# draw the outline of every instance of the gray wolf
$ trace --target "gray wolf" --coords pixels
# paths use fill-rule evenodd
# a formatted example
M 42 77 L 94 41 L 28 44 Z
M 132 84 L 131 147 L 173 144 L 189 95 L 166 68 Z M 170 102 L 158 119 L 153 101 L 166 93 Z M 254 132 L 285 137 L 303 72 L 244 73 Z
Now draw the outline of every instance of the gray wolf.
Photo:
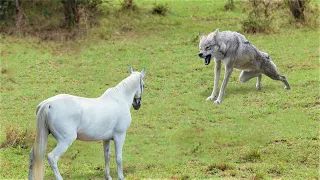
M 47 158 L 55 176 L 55 180 L 62 180 L 57 164 L 58 160 L 67 150 L 75 140 L 88 141 L 95 141 L 102 140 L 103 144 L 106 167 L 106 179 L 111 179 L 110 172 L 110 140 L 114 140 L 117 167 L 119 180 L 124 180 L 122 165 L 122 150 L 126 136 L 126 132 L 129 127 L 132 120 L 130 110 L 131 104 L 137 111 L 141 105 L 141 98 L 144 86 L 143 81 L 146 72 L 144 68 L 141 72 L 134 72 L 130 66 L 130 75 L 119 83 L 116 87 L 110 88 L 98 98 L 87 98 L 65 94 L 58 95 L 45 100 L 38 105 L 36 112 L 37 126 L 37 130 L 34 147 L 30 150 L 29 180 L 38 179 L 43 179 L 44 173 L 44 164 L 43 160 L 45 155 L 48 136 L 50 133 L 57 141 L 56 147 L 48 154 Z
M 256 89 L 261 90 L 261 79 L 263 74 L 269 77 L 274 80 L 278 80 L 283 82 L 285 86 L 285 89 L 290 89 L 290 86 L 285 76 L 281 75 L 277 70 L 276 65 L 272 61 L 268 54 L 259 50 L 253 45 L 241 34 L 236 32 L 226 31 L 221 32 L 217 29 L 213 32 L 212 32 L 207 35 L 200 34 L 200 41 L 199 45 L 200 53 L 197 53 L 199 57 L 204 59 L 204 64 L 209 65 L 211 59 L 214 58 L 215 65 L 214 70 L 214 84 L 212 94 L 206 99 L 214 101 L 217 104 L 221 104 L 226 87 L 233 70 L 235 68 L 242 70 L 242 71 L 239 77 L 241 82 L 246 82 L 252 78 L 257 77 Z M 221 61 L 225 66 L 225 72 L 223 81 L 217 98 L 215 101 L 218 91 L 218 84 L 220 75 L 221 67 Z

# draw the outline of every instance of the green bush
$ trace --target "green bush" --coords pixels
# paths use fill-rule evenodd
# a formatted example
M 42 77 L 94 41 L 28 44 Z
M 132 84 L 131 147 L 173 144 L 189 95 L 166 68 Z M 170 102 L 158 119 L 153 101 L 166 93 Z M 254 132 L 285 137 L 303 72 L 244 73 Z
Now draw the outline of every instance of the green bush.
M 255 33 L 264 33 L 273 32 L 275 27 L 274 22 L 274 15 L 275 11 L 283 4 L 276 1 L 258 0 L 249 0 L 248 4 L 250 8 L 249 13 L 247 19 L 243 20 L 242 23 L 242 28 L 245 32 L 254 34 Z
M 16 11 L 16 6 L 15 1 L 5 0 L 0 0 L 0 21 L 1 25 L 7 25 L 14 20 L 15 15 Z M 0 29 L 1 31 L 1 27 Z
M 152 10 L 152 14 L 155 14 L 165 16 L 167 14 L 168 10 L 168 6 L 165 4 L 155 4 Z

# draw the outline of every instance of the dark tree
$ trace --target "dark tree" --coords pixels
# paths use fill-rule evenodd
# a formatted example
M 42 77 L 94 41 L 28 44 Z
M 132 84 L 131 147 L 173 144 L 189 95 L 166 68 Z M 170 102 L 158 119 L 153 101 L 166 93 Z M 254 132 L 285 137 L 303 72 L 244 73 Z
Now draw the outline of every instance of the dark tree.
M 77 1 L 75 0 L 61 0 L 61 1 L 63 5 L 64 15 L 65 17 L 64 26 L 70 28 L 79 23 L 78 5 L 79 5 Z
M 292 14 L 296 20 L 305 21 L 304 12 L 306 8 L 306 7 L 310 1 L 311 0 L 286 0 L 286 2 Z
M 16 0 L 16 9 L 17 13 L 15 14 L 17 14 L 16 21 L 15 25 L 17 29 L 19 29 L 23 26 L 25 25 L 25 17 L 24 12 L 22 6 L 22 1 L 20 0 Z

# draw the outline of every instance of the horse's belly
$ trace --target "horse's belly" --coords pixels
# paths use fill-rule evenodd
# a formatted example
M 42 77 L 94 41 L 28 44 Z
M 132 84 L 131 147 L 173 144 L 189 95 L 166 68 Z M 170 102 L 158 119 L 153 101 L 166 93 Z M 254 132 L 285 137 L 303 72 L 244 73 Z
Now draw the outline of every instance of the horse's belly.
M 86 141 L 93 141 L 104 140 L 108 140 L 113 138 L 114 132 L 112 131 L 102 132 L 97 131 L 93 132 L 78 132 L 77 135 L 77 140 Z

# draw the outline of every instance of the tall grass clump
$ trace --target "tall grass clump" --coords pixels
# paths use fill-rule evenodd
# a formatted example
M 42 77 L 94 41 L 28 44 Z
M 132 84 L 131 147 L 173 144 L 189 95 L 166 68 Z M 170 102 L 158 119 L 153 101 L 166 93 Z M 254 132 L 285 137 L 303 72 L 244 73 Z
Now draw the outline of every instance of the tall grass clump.
M 26 130 L 22 131 L 17 127 L 15 126 L 7 126 L 5 130 L 5 141 L 0 144 L 0 148 L 7 148 L 11 147 L 14 148 L 18 147 L 26 149 L 27 147 L 28 149 L 28 144 L 30 144 L 33 142 L 35 135 L 33 132 L 30 132 Z
M 152 14 L 155 14 L 165 16 L 167 14 L 168 10 L 168 6 L 165 4 L 154 4 L 154 6 L 152 10 Z
M 230 10 L 230 11 L 234 10 L 235 7 L 234 2 L 233 0 L 227 0 L 226 5 L 225 3 L 224 8 L 227 12 L 228 11 Z

